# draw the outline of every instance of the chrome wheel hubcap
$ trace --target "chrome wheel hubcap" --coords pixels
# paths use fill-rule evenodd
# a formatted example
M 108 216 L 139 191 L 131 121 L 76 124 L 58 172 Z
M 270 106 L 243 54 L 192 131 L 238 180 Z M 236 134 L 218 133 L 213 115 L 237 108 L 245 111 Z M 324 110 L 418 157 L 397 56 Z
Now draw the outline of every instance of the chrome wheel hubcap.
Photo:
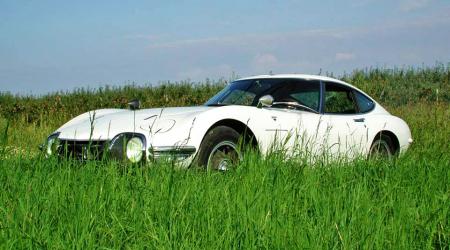
M 384 158 L 391 159 L 392 155 L 391 150 L 387 142 L 380 140 L 382 141 L 379 141 L 375 142 L 371 149 L 370 154 L 372 158 Z
M 208 169 L 214 169 L 222 171 L 226 171 L 230 169 L 233 164 L 237 163 L 240 158 L 240 155 L 237 149 L 237 145 L 235 143 L 228 141 L 222 141 L 215 146 L 211 152 L 208 158 Z

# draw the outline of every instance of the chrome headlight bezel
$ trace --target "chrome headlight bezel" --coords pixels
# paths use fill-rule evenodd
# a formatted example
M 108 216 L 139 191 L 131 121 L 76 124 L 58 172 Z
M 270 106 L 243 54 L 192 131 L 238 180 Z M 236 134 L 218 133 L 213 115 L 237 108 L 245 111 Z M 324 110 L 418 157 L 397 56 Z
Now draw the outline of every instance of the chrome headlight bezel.
M 121 133 L 114 137 L 110 142 L 108 148 L 108 153 L 111 158 L 121 161 L 128 161 L 132 163 L 138 163 L 146 160 L 146 138 L 143 134 L 137 133 Z M 134 159 L 130 159 L 130 152 L 127 152 L 129 142 L 135 138 L 139 139 L 142 143 L 141 154 L 138 160 Z
M 54 155 L 59 149 L 60 145 L 59 137 L 60 133 L 58 132 L 56 132 L 47 137 L 46 143 L 43 146 L 42 144 L 42 149 L 44 152 L 46 157 L 50 157 Z

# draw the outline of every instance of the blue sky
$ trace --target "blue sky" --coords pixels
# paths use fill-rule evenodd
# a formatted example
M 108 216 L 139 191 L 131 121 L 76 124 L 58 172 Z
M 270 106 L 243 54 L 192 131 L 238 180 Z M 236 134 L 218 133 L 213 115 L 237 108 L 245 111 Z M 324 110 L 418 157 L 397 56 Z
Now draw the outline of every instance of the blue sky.
M 96 87 L 104 85 L 121 85 L 133 82 L 140 84 L 155 84 L 159 81 L 188 79 L 199 81 L 208 78 L 230 77 L 233 73 L 242 76 L 269 73 L 304 73 L 333 72 L 338 75 L 356 68 L 378 67 L 433 65 L 437 62 L 450 63 L 450 0 L 409 0 L 389 1 L 381 0 L 305 1 L 285 0 L 233 1 L 90 1 L 0 0 L 0 92 L 10 92 L 16 94 L 43 94 L 60 90 L 70 90 L 80 87 Z

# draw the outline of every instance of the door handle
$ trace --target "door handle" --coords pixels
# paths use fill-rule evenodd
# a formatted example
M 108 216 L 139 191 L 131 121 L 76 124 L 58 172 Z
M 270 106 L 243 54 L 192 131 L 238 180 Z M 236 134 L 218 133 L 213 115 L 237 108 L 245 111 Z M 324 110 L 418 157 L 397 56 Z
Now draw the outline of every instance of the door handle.
M 354 122 L 365 122 L 365 118 L 357 118 L 352 120 L 354 120 Z

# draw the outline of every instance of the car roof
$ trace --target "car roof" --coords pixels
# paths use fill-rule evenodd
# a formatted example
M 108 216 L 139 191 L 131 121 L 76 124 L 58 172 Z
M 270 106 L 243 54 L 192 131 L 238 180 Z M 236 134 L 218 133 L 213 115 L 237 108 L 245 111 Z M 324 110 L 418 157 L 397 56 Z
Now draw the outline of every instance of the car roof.
M 302 74 L 275 74 L 273 75 L 259 75 L 248 77 L 237 79 L 240 80 L 263 79 L 281 79 L 285 78 L 294 79 L 312 80 L 327 81 L 336 82 L 350 87 L 355 88 L 355 86 L 337 79 L 325 76 L 316 75 Z

